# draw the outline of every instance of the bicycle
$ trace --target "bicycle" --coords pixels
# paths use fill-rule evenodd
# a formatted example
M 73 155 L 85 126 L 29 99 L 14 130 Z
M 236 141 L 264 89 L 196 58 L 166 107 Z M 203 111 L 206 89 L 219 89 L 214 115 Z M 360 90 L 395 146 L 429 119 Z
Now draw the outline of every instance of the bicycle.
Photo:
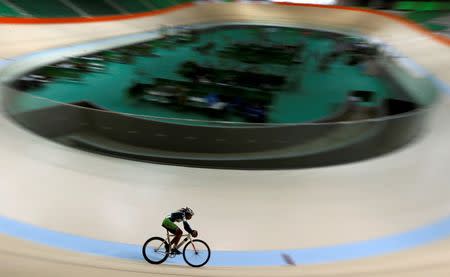
M 207 243 L 201 240 L 197 239 L 192 239 L 191 233 L 186 235 L 183 235 L 184 239 L 178 245 L 177 249 L 181 248 L 184 245 L 183 251 L 182 252 L 184 260 L 187 264 L 193 267 L 200 267 L 205 265 L 209 261 L 211 252 L 209 247 Z M 167 231 L 167 238 L 166 240 L 161 237 L 152 237 L 145 242 L 142 248 L 142 253 L 146 261 L 152 264 L 160 264 L 167 260 L 168 257 L 174 258 L 177 255 L 170 253 L 170 246 L 171 238 L 175 236 L 171 234 Z

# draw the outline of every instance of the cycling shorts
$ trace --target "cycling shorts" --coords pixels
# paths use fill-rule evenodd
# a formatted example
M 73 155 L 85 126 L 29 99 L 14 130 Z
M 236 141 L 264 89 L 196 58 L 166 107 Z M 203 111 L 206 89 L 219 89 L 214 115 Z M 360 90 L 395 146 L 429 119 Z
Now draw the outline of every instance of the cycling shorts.
M 168 218 L 165 218 L 162 223 L 162 226 L 168 230 L 168 231 L 172 233 L 176 232 L 176 231 L 178 228 L 179 227 Z

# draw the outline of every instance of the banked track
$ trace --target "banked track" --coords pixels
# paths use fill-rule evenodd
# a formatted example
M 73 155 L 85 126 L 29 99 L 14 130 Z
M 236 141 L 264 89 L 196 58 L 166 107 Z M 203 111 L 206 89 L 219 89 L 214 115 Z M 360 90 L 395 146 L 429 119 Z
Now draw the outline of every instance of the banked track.
M 0 137 L 1 175 L 0 214 L 50 229 L 94 238 L 138 244 L 150 234 L 160 234 L 159 219 L 163 213 L 186 203 L 196 207 L 200 216 L 195 222 L 205 239 L 214 243 L 213 249 L 232 250 L 284 249 L 323 246 L 369 239 L 413 229 L 433 222 L 450 214 L 450 191 L 448 166 L 450 159 L 448 147 L 450 108 L 449 96 L 445 95 L 435 109 L 429 129 L 422 139 L 410 147 L 386 156 L 356 164 L 326 168 L 272 172 L 252 172 L 191 169 L 144 164 L 87 154 L 49 142 L 23 130 L 2 116 Z M 162 25 L 173 25 L 229 21 L 294 24 L 329 29 L 351 30 L 380 39 L 414 60 L 442 81 L 450 84 L 450 57 L 448 40 L 437 38 L 414 26 L 378 13 L 350 9 L 301 6 L 217 3 L 194 6 L 189 5 L 160 14 L 125 20 L 70 24 L 0 24 L 1 45 L 0 57 L 13 62 L 16 57 L 45 49 L 155 29 Z M 208 267 L 197 270 L 171 266 L 151 266 L 141 262 L 127 261 L 68 252 L 1 235 L 0 272 L 6 276 L 171 276 L 447 276 L 450 271 L 450 242 L 442 241 L 407 251 L 362 260 L 323 265 L 300 266 L 260 268 L 226 268 Z M 280 228 L 282 222 L 289 222 L 289 229 L 284 232 Z M 290 241 L 291 234 L 295 234 L 295 246 Z M 258 220 L 249 222 L 248 216 L 255 216 Z M 256 234 L 249 236 L 249 230 L 258 230 Z M 264 217 L 259 213 L 266 208 Z

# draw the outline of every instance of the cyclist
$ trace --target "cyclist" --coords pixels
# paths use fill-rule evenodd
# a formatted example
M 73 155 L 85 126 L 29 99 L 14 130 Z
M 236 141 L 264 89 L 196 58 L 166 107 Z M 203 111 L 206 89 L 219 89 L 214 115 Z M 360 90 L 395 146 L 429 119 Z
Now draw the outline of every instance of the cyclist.
M 177 248 L 180 239 L 183 234 L 182 230 L 178 227 L 175 223 L 183 222 L 183 226 L 186 232 L 190 233 L 193 237 L 197 237 L 198 233 L 197 231 L 192 229 L 186 220 L 190 220 L 195 213 L 189 207 L 185 207 L 178 210 L 172 213 L 166 217 L 163 221 L 162 226 L 175 236 L 170 242 L 171 252 L 173 254 L 182 254 Z

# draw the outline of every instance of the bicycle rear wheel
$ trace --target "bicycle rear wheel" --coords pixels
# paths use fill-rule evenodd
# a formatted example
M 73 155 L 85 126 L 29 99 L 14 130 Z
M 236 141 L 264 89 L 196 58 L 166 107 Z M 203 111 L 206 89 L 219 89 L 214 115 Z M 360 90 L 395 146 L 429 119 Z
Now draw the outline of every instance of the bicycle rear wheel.
M 200 267 L 204 265 L 209 261 L 211 252 L 209 247 L 206 242 L 196 239 L 186 244 L 183 250 L 183 257 L 186 263 L 191 266 L 194 267 Z
M 152 237 L 145 242 L 142 248 L 142 253 L 146 261 L 152 264 L 160 264 L 162 263 L 168 258 L 169 254 L 169 246 L 168 244 L 163 238 L 159 237 Z

